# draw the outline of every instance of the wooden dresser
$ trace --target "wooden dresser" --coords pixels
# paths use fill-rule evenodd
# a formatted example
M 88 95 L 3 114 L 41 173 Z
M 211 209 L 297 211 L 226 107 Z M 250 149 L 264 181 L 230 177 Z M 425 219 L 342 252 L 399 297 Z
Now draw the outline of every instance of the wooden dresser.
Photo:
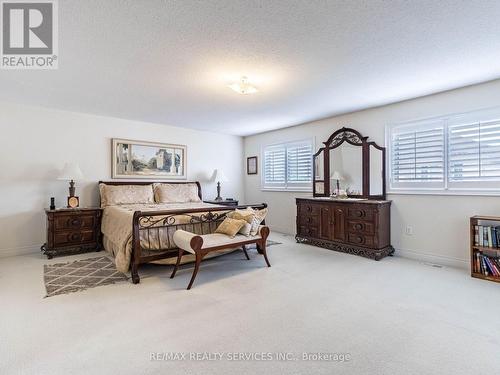
M 47 219 L 47 242 L 40 248 L 49 259 L 56 255 L 72 254 L 89 251 L 97 251 L 101 249 L 101 224 L 102 208 L 77 208 L 75 209 L 67 209 L 45 210 Z
M 296 198 L 297 214 L 296 220 L 297 230 L 296 241 L 313 245 L 379 260 L 388 255 L 393 255 L 394 249 L 390 243 L 390 209 L 391 201 L 383 200 L 365 200 L 318 198 Z

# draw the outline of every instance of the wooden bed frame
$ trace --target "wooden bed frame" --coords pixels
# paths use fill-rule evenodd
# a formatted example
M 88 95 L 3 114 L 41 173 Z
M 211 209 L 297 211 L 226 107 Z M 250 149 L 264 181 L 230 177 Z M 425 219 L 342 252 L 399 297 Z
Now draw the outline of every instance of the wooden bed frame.
M 152 242 L 149 234 L 151 230 L 159 231 L 160 228 L 165 228 L 167 231 L 180 229 L 195 232 L 197 227 L 201 231 L 208 226 L 210 232 L 213 232 L 220 222 L 224 220 L 228 212 L 237 209 L 243 209 L 250 207 L 257 209 L 262 209 L 267 207 L 266 202 L 261 204 L 251 205 L 230 206 L 209 208 L 147 211 L 148 212 L 135 211 L 133 216 L 132 241 L 132 253 L 130 265 L 132 280 L 133 284 L 138 284 L 140 281 L 138 270 L 139 265 L 162 259 L 175 258 L 178 256 L 178 248 L 167 246 L 169 248 L 161 249 L 160 235 L 158 238 L 159 250 L 150 250 L 141 246 L 141 232 L 147 232 L 148 236 L 149 246 Z M 198 181 L 189 182 L 185 181 L 180 182 L 160 181 L 98 181 L 103 184 L 115 186 L 122 185 L 148 185 L 156 183 L 181 184 L 196 184 L 198 188 L 198 195 L 203 201 L 201 186 Z M 191 216 L 189 224 L 180 224 L 176 222 L 176 216 L 180 215 Z M 266 224 L 264 220 L 262 224 Z

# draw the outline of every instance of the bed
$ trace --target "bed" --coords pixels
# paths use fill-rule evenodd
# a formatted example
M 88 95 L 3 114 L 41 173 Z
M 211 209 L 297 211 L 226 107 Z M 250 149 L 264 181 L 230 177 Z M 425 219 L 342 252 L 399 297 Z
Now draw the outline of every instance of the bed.
M 265 209 L 267 204 L 247 205 L 230 207 L 202 202 L 202 192 L 199 182 L 151 182 L 99 181 L 99 187 L 103 212 L 101 229 L 103 246 L 114 258 L 117 269 L 122 272 L 131 271 L 132 281 L 135 285 L 141 281 L 138 272 L 140 264 L 152 262 L 166 264 L 175 264 L 178 249 L 173 241 L 173 235 L 178 228 L 197 234 L 207 234 L 212 233 L 229 212 L 235 209 L 243 209 L 249 207 L 256 209 Z M 166 197 L 157 194 L 158 186 L 170 188 Z M 182 259 L 183 263 L 194 261 L 194 257 L 186 254 Z M 226 249 L 219 252 L 215 252 L 210 256 L 218 256 L 234 249 Z M 152 198 L 149 192 L 150 186 L 153 192 Z

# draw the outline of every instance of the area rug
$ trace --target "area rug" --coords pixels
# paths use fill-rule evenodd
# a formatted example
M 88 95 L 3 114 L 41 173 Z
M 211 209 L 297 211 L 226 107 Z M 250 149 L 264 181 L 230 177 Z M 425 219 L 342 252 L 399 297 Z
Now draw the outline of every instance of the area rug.
M 102 257 L 79 260 L 73 262 L 44 265 L 44 279 L 47 297 L 75 292 L 103 285 L 113 284 L 118 281 L 122 281 L 127 280 L 127 276 L 116 270 L 115 266 L 109 258 L 104 256 Z
M 113 284 L 119 281 L 123 281 L 129 279 L 126 275 L 116 270 L 114 263 L 108 258 L 104 256 L 102 257 L 79 260 L 73 262 L 44 265 L 44 279 L 46 291 L 46 297 L 50 297 L 55 295 L 71 293 L 103 285 Z M 280 245 L 280 242 L 268 240 L 266 246 Z M 247 247 L 247 249 L 255 249 L 256 246 L 252 244 Z
M 282 244 L 282 243 L 270 240 L 267 240 L 266 245 L 268 247 L 270 246 Z M 256 245 L 254 244 L 250 244 L 252 245 L 247 245 L 247 249 L 255 249 L 256 247 Z

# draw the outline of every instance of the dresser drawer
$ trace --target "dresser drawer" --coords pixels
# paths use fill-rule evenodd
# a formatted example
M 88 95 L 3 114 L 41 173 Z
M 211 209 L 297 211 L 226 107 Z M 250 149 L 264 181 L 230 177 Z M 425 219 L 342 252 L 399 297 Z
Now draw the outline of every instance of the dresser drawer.
M 304 216 L 299 217 L 299 224 L 302 225 L 307 226 L 311 226 L 318 227 L 319 225 L 319 216 L 306 215 L 302 215 Z
M 96 241 L 95 232 L 91 230 L 83 230 L 79 231 L 75 231 L 59 232 L 54 233 L 54 246 L 69 246 L 82 243 L 92 242 Z
M 370 220 L 373 220 L 375 216 L 373 209 L 360 207 L 349 207 L 347 211 L 347 215 L 348 219 Z
M 93 229 L 95 225 L 95 220 L 96 220 L 95 216 L 91 215 L 70 215 L 66 216 L 55 216 L 54 221 L 55 230 Z
M 299 206 L 299 213 L 301 216 L 306 215 L 318 215 L 320 211 L 320 206 L 316 204 L 301 203 Z
M 318 237 L 319 232 L 319 228 L 318 227 L 310 226 L 299 226 L 299 235 L 309 237 Z
M 348 232 L 360 233 L 374 234 L 375 232 L 375 227 L 374 223 L 367 221 L 362 221 L 348 220 L 347 223 L 347 228 Z
M 364 246 L 373 246 L 375 241 L 374 240 L 374 236 L 367 235 L 358 233 L 348 233 L 347 237 L 347 241 L 350 243 L 357 245 Z

